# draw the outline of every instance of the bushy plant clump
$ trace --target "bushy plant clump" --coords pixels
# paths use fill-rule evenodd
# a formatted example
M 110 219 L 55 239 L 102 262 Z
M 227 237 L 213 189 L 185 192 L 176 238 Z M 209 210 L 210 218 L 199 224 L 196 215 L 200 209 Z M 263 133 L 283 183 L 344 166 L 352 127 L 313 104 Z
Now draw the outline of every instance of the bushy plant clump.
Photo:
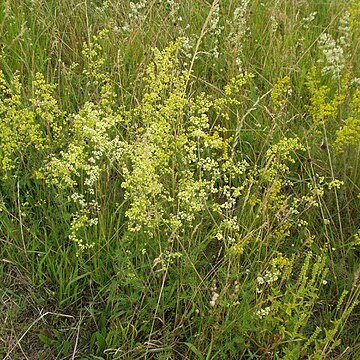
M 159 359 L 302 359 L 355 358 L 359 353 L 358 322 L 360 269 L 357 264 L 360 241 L 358 156 L 360 135 L 359 46 L 359 2 L 314 4 L 306 1 L 289 7 L 286 2 L 215 1 L 206 7 L 198 1 L 77 2 L 78 18 L 71 17 L 72 6 L 66 2 L 25 1 L 18 8 L 13 0 L 0 5 L 0 30 L 5 30 L 0 65 L 0 217 L 2 305 L 1 352 L 4 358 Z M 26 11 L 37 9 L 30 22 L 20 22 Z M 159 18 L 168 23 L 166 31 L 157 26 Z M 52 22 L 53 32 L 38 32 Z

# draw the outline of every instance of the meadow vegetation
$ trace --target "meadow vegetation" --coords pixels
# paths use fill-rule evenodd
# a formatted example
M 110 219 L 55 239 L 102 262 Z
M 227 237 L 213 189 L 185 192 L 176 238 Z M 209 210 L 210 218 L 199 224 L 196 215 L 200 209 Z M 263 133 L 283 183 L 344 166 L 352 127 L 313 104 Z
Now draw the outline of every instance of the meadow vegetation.
M 313 0 L 107 0 L 4 0 L 0 2 L 0 357 L 9 359 L 360 359 L 360 349 L 360 1 Z

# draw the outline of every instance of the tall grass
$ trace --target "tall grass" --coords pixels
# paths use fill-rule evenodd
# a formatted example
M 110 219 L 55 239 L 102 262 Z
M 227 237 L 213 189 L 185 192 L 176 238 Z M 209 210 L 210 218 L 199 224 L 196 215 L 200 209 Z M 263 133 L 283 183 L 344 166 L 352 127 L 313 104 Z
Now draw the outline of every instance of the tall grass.
M 359 335 L 360 157 L 360 70 L 359 63 L 360 3 L 333 1 L 205 1 L 201 0 L 79 1 L 4 0 L 0 4 L 0 182 L 1 298 L 0 354 L 6 359 L 354 359 L 360 356 Z

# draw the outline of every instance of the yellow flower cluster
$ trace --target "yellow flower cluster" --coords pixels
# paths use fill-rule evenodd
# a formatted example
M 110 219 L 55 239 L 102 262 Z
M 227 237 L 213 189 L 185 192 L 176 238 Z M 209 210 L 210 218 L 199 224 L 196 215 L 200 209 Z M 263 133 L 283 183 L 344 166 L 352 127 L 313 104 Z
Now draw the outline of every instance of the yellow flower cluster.
M 344 121 L 344 125 L 337 131 L 337 137 L 335 142 L 335 146 L 338 151 L 342 151 L 345 146 L 358 144 L 360 140 L 360 90 L 357 89 L 354 94 L 351 101 L 350 105 L 351 111 L 351 115 Z
M 309 112 L 312 117 L 315 126 L 319 126 L 325 124 L 328 119 L 337 115 L 340 105 L 345 101 L 345 95 L 342 93 L 335 94 L 333 98 L 329 99 L 331 91 L 329 87 L 325 85 L 321 85 L 321 81 L 319 79 L 316 74 L 316 70 L 317 69 L 313 68 L 309 75 L 308 79 L 307 84 L 311 97 L 310 101 Z
M 274 108 L 276 112 L 283 109 L 286 105 L 288 96 L 291 94 L 291 86 L 290 77 L 288 76 L 283 77 L 285 78 L 279 78 L 275 84 L 271 93 L 271 100 L 273 104 Z
M 54 86 L 45 84 L 43 76 L 38 74 L 32 84 L 34 89 L 35 96 L 30 101 L 31 106 L 26 106 L 22 98 L 22 88 L 19 77 L 15 76 L 12 80 L 10 85 L 8 85 L 4 74 L 0 69 L 0 115 L 2 119 L 0 126 L 0 172 L 3 177 L 8 176 L 9 172 L 12 170 L 21 168 L 26 161 L 29 153 L 28 149 L 42 150 L 51 144 L 51 135 L 56 136 L 56 132 L 61 128 L 57 122 L 59 114 L 56 102 L 51 95 Z

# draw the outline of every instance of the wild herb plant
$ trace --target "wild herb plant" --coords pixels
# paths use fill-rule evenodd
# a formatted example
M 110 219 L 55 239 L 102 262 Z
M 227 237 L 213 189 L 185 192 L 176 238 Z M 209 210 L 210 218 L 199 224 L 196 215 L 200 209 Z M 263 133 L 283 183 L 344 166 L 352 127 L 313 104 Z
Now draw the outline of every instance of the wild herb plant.
M 360 138 L 359 47 L 360 3 L 264 1 L 121 1 L 5 1 L 0 4 L 0 211 L 2 324 L 0 351 L 4 358 L 161 359 L 296 359 L 358 358 L 359 352 L 359 281 L 360 209 L 359 142 Z

